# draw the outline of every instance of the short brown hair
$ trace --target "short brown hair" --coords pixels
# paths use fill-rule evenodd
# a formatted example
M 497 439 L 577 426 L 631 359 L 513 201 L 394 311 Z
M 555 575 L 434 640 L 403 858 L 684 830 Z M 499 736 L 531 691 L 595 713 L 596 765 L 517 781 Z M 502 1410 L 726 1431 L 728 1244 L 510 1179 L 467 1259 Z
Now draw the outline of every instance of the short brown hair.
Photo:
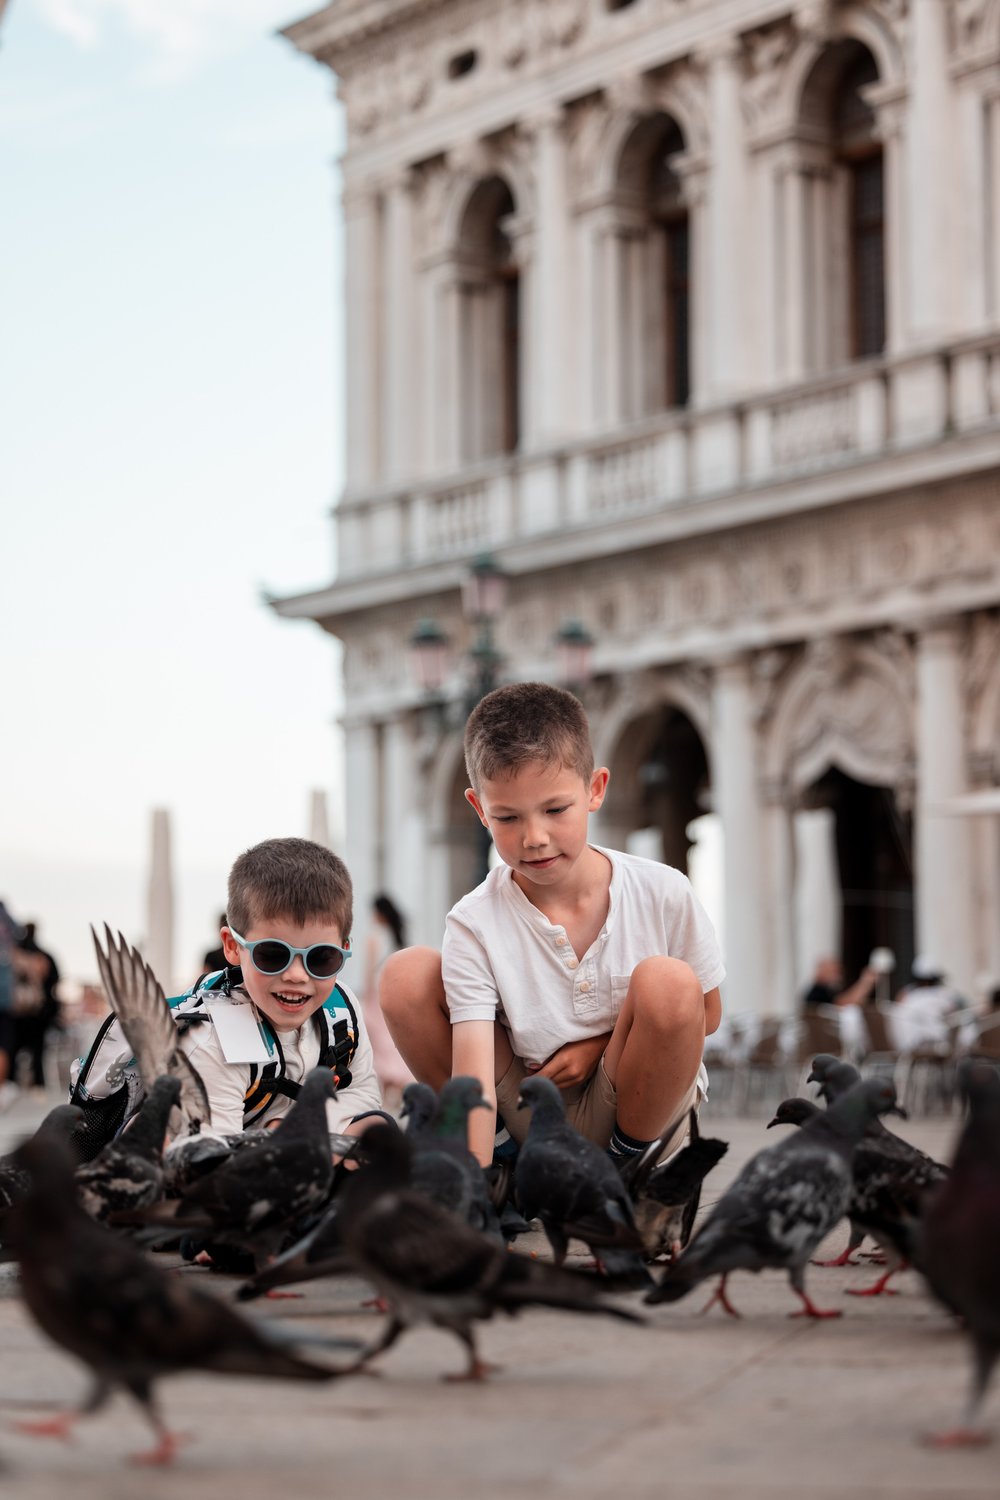
M 327 919 L 337 925 L 343 939 L 349 939 L 352 922 L 353 895 L 351 877 L 343 861 L 328 849 L 310 840 L 289 837 L 265 841 L 241 853 L 233 864 L 229 877 L 227 911 L 229 925 L 244 935 L 260 920 L 286 918 L 301 925 L 311 918 Z
M 558 763 L 577 772 L 588 784 L 595 766 L 587 719 L 579 700 L 569 692 L 546 683 L 528 682 L 503 686 L 486 695 L 469 716 L 465 731 L 464 746 L 467 771 L 472 788 L 478 792 L 484 780 L 507 778 L 528 762 Z

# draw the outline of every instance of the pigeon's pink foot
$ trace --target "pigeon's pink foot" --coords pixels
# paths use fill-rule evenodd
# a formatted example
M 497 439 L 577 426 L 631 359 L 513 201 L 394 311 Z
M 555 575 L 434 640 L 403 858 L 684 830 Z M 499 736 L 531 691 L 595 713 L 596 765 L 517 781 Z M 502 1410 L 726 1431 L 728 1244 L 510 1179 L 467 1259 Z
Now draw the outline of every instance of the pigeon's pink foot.
M 842 1314 L 842 1309 L 818 1309 L 805 1292 L 796 1292 L 804 1304 L 801 1308 L 796 1310 L 788 1315 L 793 1318 L 806 1316 L 816 1319 L 824 1319 L 839 1318 Z
M 376 1297 L 364 1300 L 361 1304 L 362 1308 L 370 1308 L 380 1313 L 387 1314 L 389 1311 L 388 1303 L 382 1297 L 376 1296 Z
M 888 1271 L 873 1284 L 865 1288 L 847 1288 L 847 1294 L 859 1297 L 866 1297 L 882 1295 L 898 1295 L 897 1289 L 888 1287 L 887 1284 L 898 1268 Z
M 160 1440 L 155 1448 L 130 1455 L 130 1462 L 142 1466 L 169 1466 L 181 1447 L 192 1439 L 187 1435 L 170 1432 L 167 1428 L 160 1432 Z
M 70 1410 L 47 1418 L 19 1421 L 13 1424 L 16 1430 L 27 1435 L 58 1438 L 65 1441 L 70 1441 L 79 1415 L 76 1411 Z
M 729 1301 L 726 1292 L 726 1283 L 727 1277 L 723 1275 L 718 1286 L 709 1301 L 701 1311 L 705 1314 L 718 1302 L 728 1315 L 737 1318 L 742 1316 Z
M 852 1259 L 852 1249 L 849 1245 L 840 1255 L 835 1258 L 826 1260 L 812 1260 L 810 1263 L 819 1267 L 839 1267 L 845 1265 L 853 1265 L 858 1263 Z
M 936 1448 L 972 1447 L 985 1446 L 992 1441 L 989 1433 L 980 1429 L 960 1427 L 935 1434 L 926 1434 L 923 1439 L 924 1445 Z
M 303 1298 L 305 1294 L 288 1291 L 284 1291 L 274 1288 L 268 1290 L 265 1294 L 266 1298 L 274 1300 L 299 1300 Z

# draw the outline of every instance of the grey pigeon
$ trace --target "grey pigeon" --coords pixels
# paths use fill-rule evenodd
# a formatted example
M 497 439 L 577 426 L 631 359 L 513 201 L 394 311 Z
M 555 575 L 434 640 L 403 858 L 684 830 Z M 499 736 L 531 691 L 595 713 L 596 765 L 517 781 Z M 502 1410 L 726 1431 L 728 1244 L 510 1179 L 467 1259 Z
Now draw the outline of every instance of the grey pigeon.
M 624 1182 L 608 1154 L 569 1124 L 560 1090 L 546 1077 L 528 1077 L 521 1086 L 518 1108 L 531 1107 L 532 1115 L 527 1137 L 518 1154 L 514 1182 L 518 1206 L 526 1219 L 540 1219 L 558 1265 L 564 1261 L 571 1236 L 588 1244 L 601 1266 L 623 1285 L 629 1282 L 648 1285 L 650 1279 L 641 1260 L 643 1241 L 635 1222 L 633 1205 Z
M 501 1238 L 499 1222 L 490 1197 L 483 1169 L 468 1148 L 468 1121 L 472 1110 L 488 1107 L 479 1079 L 460 1075 L 449 1080 L 443 1085 L 430 1117 L 419 1131 L 407 1133 L 413 1144 L 411 1185 L 440 1205 L 456 1213 L 474 1228 Z
M 912 1222 L 920 1217 L 924 1198 L 947 1174 L 947 1168 L 889 1130 L 880 1118 L 872 1122 L 856 1150 L 853 1167 L 854 1186 L 849 1211 L 852 1232 L 847 1249 L 832 1264 L 846 1263 L 851 1251 L 859 1245 L 865 1234 L 871 1234 L 885 1254 L 888 1269 L 871 1287 L 849 1289 L 850 1295 L 868 1296 L 892 1293 L 887 1281 L 910 1261 L 912 1249 Z M 822 1054 L 815 1058 L 808 1080 L 819 1082 L 822 1096 L 832 1103 L 858 1082 L 860 1075 L 852 1065 Z M 894 1113 L 905 1114 L 899 1106 Z
M 341 1206 L 343 1244 L 354 1269 L 366 1277 L 390 1306 L 389 1318 L 382 1336 L 361 1354 L 359 1367 L 395 1343 L 405 1329 L 424 1322 L 449 1330 L 465 1345 L 470 1361 L 461 1379 L 480 1380 L 489 1370 L 478 1357 L 473 1332 L 473 1322 L 490 1319 L 497 1312 L 513 1314 L 532 1304 L 588 1313 L 601 1312 L 631 1321 L 642 1320 L 604 1300 L 598 1279 L 523 1257 L 503 1248 L 408 1186 L 411 1146 L 407 1137 L 377 1125 L 365 1134 L 368 1162 L 344 1184 Z
M 976 1423 L 1000 1350 L 1000 1074 L 987 1063 L 963 1065 L 959 1082 L 970 1109 L 946 1180 L 940 1183 L 926 1202 L 919 1232 L 918 1264 L 936 1298 L 961 1317 L 973 1349 L 972 1385 L 964 1418 L 957 1428 L 932 1436 L 934 1446 L 972 1445 L 989 1441 L 989 1436 Z
M 162 1152 L 170 1111 L 180 1098 L 181 1086 L 177 1077 L 163 1076 L 157 1078 L 134 1118 L 117 1139 L 108 1143 L 93 1160 L 76 1169 L 77 1190 L 82 1206 L 95 1219 L 106 1220 L 111 1213 L 142 1207 L 157 1201 L 163 1189 Z
M 35 1139 L 19 1149 L 16 1160 L 32 1177 L 29 1193 L 9 1211 L 7 1229 L 20 1264 L 20 1288 L 30 1314 L 50 1338 L 89 1367 L 93 1377 L 92 1390 L 81 1408 L 23 1427 L 39 1435 L 67 1436 L 78 1416 L 101 1408 L 116 1387 L 126 1390 L 139 1403 L 158 1437 L 156 1448 L 136 1458 L 148 1463 L 170 1463 L 181 1440 L 164 1425 L 154 1400 L 153 1387 L 157 1378 L 187 1369 L 314 1381 L 326 1380 L 341 1372 L 306 1361 L 289 1347 L 303 1340 L 269 1325 L 256 1326 L 204 1291 L 155 1267 L 137 1247 L 90 1218 L 76 1202 L 71 1166 L 63 1147 Z M 351 1341 L 323 1340 L 327 1348 L 357 1348 Z
M 663 1136 L 622 1174 L 634 1203 L 635 1222 L 642 1238 L 646 1257 L 651 1260 L 666 1256 L 673 1261 L 688 1242 L 700 1201 L 702 1183 L 707 1175 L 728 1150 L 728 1143 L 700 1135 L 696 1110 L 691 1109 L 689 1119 L 689 1139 L 687 1144 L 667 1161 L 657 1166 Z
M 792 1316 L 836 1317 L 840 1310 L 818 1310 L 804 1289 L 804 1270 L 814 1250 L 847 1210 L 852 1188 L 851 1157 L 870 1121 L 895 1106 L 896 1098 L 892 1084 L 870 1081 L 858 1085 L 826 1111 L 817 1114 L 798 1131 L 753 1157 L 715 1206 L 673 1268 L 645 1300 L 649 1302 L 676 1301 L 709 1276 L 721 1275 L 719 1287 L 708 1305 L 717 1300 L 730 1315 L 739 1316 L 726 1295 L 727 1276 L 737 1268 L 756 1272 L 769 1267 L 787 1269 L 791 1285 L 804 1306 Z
M 186 1135 L 211 1122 L 209 1102 L 202 1079 L 180 1045 L 181 1036 L 160 983 L 137 949 L 130 947 L 120 933 L 116 939 L 105 924 L 106 953 L 102 948 L 95 931 L 91 928 L 101 980 L 109 1003 L 133 1052 L 144 1087 L 148 1089 L 158 1076 L 176 1076 L 181 1086 L 180 1100 L 172 1116 L 169 1133 L 173 1137 Z
M 438 1099 L 435 1090 L 425 1083 L 414 1081 L 405 1086 L 402 1095 L 401 1117 L 406 1120 L 406 1134 L 416 1136 L 422 1133 L 431 1119 L 437 1107 Z
M 210 1241 L 249 1252 L 258 1269 L 278 1252 L 287 1236 L 302 1219 L 323 1209 L 329 1197 L 334 1177 L 326 1117 L 326 1101 L 336 1093 L 334 1079 L 329 1069 L 317 1068 L 308 1073 L 294 1105 L 273 1131 L 266 1132 L 260 1145 L 229 1157 L 218 1169 L 192 1184 L 182 1199 L 164 1201 L 142 1210 L 114 1216 L 111 1223 L 150 1225 L 204 1231 Z

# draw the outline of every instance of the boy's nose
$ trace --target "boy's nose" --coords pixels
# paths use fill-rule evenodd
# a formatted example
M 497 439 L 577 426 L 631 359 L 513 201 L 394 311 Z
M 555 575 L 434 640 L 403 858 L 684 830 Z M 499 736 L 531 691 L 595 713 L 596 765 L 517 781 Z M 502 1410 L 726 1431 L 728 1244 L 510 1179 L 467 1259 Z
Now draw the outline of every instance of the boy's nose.
M 530 824 L 526 826 L 524 837 L 524 843 L 525 847 L 533 849 L 543 847 L 547 842 L 547 835 L 543 825 L 535 826 Z
M 304 965 L 301 955 L 296 955 L 287 969 L 283 971 L 281 977 L 294 983 L 309 982 L 309 977 Z

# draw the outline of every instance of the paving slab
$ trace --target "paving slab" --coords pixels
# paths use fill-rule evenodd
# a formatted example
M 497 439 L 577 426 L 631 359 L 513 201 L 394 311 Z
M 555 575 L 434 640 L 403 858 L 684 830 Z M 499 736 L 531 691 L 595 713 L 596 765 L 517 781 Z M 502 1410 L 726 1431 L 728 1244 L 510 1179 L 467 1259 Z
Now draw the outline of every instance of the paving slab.
M 1000 1448 L 933 1452 L 920 1444 L 920 1434 L 955 1422 L 970 1373 L 966 1341 L 949 1316 L 929 1299 L 915 1273 L 903 1273 L 898 1296 L 856 1301 L 845 1293 L 874 1279 L 877 1270 L 863 1266 L 810 1271 L 809 1288 L 819 1304 L 844 1307 L 844 1317 L 818 1324 L 787 1316 L 798 1304 L 781 1272 L 732 1276 L 728 1288 L 743 1317 L 732 1321 L 717 1308 L 703 1316 L 704 1288 L 677 1304 L 651 1309 L 647 1327 L 541 1310 L 483 1327 L 480 1352 L 503 1368 L 483 1386 L 444 1384 L 465 1362 L 458 1341 L 432 1329 L 413 1332 L 380 1361 L 380 1378 L 354 1377 L 323 1387 L 191 1375 L 161 1384 L 167 1421 L 193 1438 L 171 1471 L 142 1473 L 128 1466 L 127 1454 L 148 1445 L 148 1429 L 125 1397 L 82 1424 L 72 1445 L 29 1438 L 13 1428 L 18 1416 L 47 1412 L 80 1398 L 86 1383 L 79 1366 L 49 1343 L 24 1314 L 11 1267 L 0 1270 L 0 1493 L 30 1500 L 68 1491 L 78 1500 L 176 1496 L 191 1500 L 236 1493 L 244 1500 L 330 1495 L 445 1500 L 513 1495 L 595 1497 L 608 1495 L 714 1497 L 872 1497 L 995 1496 L 1000 1488 Z M 310 1284 L 300 1301 L 253 1304 L 253 1315 L 370 1339 L 379 1325 L 378 1315 L 359 1306 L 369 1291 L 359 1279 Z M 710 1181 L 712 1202 L 751 1153 L 774 1140 L 759 1120 L 731 1119 L 704 1112 L 703 1129 L 732 1143 Z M 939 1157 L 949 1154 L 957 1119 L 894 1122 L 894 1128 Z M 42 1106 L 25 1100 L 0 1119 L 0 1150 L 33 1125 Z M 184 1270 L 222 1296 L 232 1297 L 235 1281 L 200 1269 Z M 1000 1390 L 993 1391 L 984 1415 L 1000 1437 Z M 845 1224 L 823 1248 L 835 1254 L 846 1242 Z

